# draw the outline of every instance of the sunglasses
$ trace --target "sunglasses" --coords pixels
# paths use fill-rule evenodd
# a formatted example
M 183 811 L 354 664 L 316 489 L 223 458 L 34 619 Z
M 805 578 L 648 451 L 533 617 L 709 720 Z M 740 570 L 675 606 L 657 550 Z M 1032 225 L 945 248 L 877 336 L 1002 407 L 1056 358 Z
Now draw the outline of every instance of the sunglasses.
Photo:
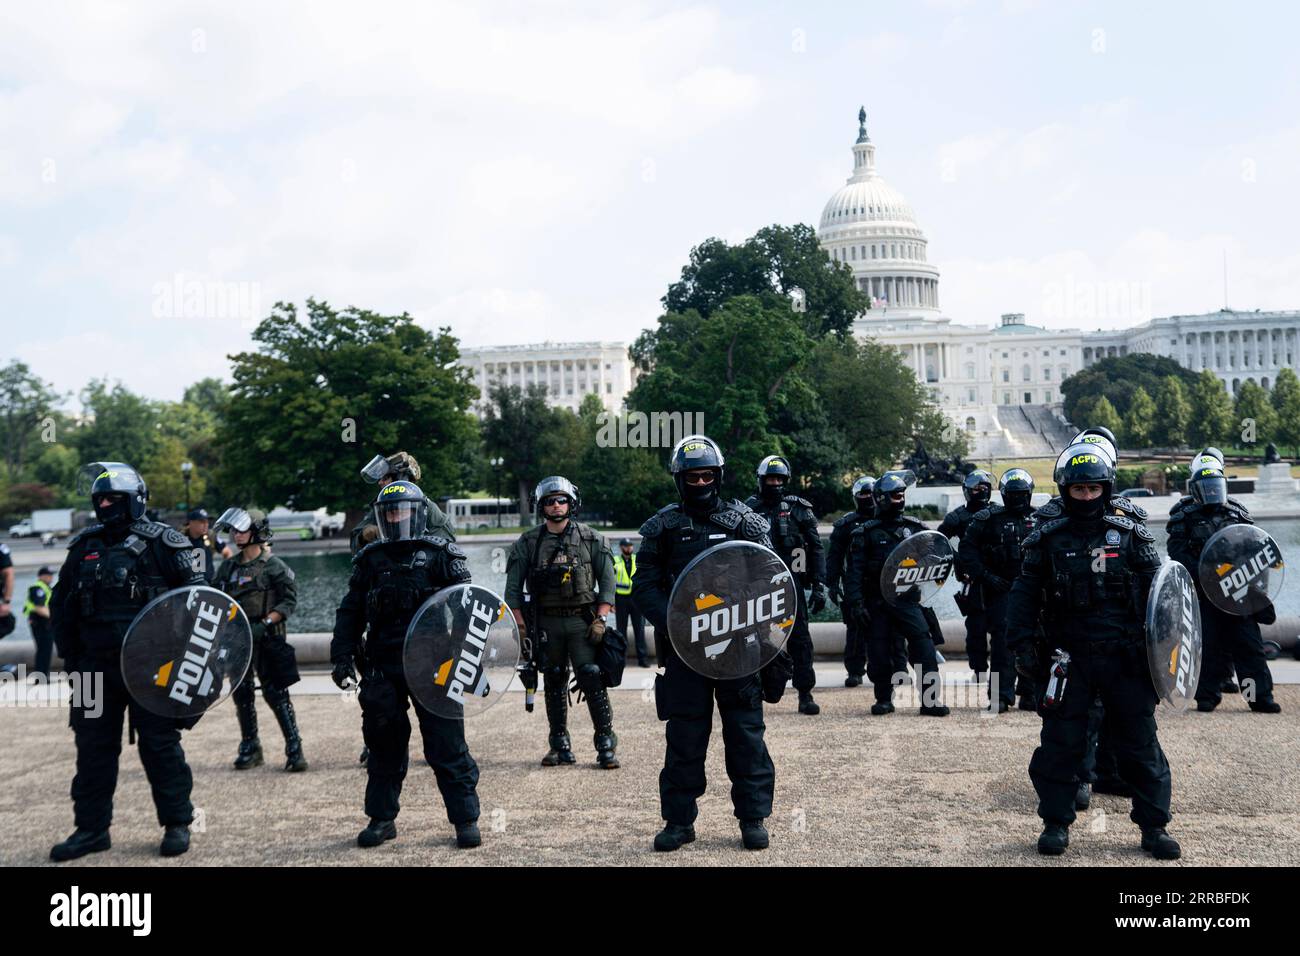
M 708 485 L 713 483 L 714 477 L 710 471 L 705 473 L 688 473 L 684 475 L 684 479 L 687 484 L 696 485 Z
M 562 496 L 556 496 L 543 499 L 542 504 L 543 507 L 548 507 L 559 504 L 567 504 L 569 498 Z

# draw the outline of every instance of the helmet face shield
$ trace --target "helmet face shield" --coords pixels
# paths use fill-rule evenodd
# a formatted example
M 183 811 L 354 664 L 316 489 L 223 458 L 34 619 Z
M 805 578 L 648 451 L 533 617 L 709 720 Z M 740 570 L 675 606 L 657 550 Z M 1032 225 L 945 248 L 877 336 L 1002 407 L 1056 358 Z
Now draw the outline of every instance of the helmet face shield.
M 252 525 L 252 519 L 248 512 L 240 508 L 232 507 L 225 510 L 214 524 L 214 529 L 219 531 L 225 529 L 238 533 L 248 531 Z
M 392 473 L 392 468 L 386 457 L 377 454 L 361 469 L 360 474 L 367 483 L 375 484 Z
M 107 525 L 115 525 L 139 519 L 144 515 L 148 494 L 146 486 L 141 476 L 132 466 L 118 462 L 92 462 L 83 466 L 79 473 L 77 485 L 79 493 L 90 497 L 98 520 Z M 95 501 L 105 495 L 111 499 L 102 509 Z
M 1225 504 L 1228 498 L 1226 480 L 1221 470 L 1205 468 L 1195 474 L 1190 483 L 1191 496 L 1200 504 L 1207 505 Z
M 427 517 L 427 505 L 422 501 L 398 500 L 379 501 L 373 506 L 381 540 L 387 542 L 412 540 L 421 536 L 425 529 Z

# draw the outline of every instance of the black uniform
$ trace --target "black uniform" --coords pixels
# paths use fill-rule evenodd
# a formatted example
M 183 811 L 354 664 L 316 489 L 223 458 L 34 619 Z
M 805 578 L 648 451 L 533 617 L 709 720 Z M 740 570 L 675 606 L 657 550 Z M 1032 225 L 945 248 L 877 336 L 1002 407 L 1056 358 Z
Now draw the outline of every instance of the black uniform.
M 420 605 L 438 589 L 471 581 L 463 550 L 442 537 L 427 536 L 411 540 L 371 543 L 355 555 L 347 593 L 337 611 L 330 658 L 334 664 L 358 662 L 361 676 L 360 697 L 363 736 L 369 751 L 365 812 L 374 820 L 394 821 L 400 808 L 399 798 L 408 767 L 411 726 L 407 711 L 413 702 L 423 741 L 425 758 L 434 771 L 450 822 L 463 825 L 477 820 L 480 809 L 476 789 L 479 773 L 465 740 L 463 722 L 431 713 L 413 698 L 404 676 L 402 653 L 408 625 Z
M 810 501 L 802 497 L 786 494 L 778 502 L 768 503 L 756 494 L 744 503 L 768 521 L 773 549 L 794 574 L 797 586 L 797 607 L 795 619 L 787 645 L 794 667 L 793 685 L 797 691 L 806 692 L 815 688 L 816 677 L 813 665 L 813 649 L 808 622 L 808 607 L 803 588 L 810 587 L 817 591 L 826 585 L 826 561 L 818 529 L 818 522 Z M 795 551 L 800 551 L 804 571 L 794 571 Z
M 140 757 L 150 784 L 159 822 L 163 827 L 186 826 L 193 820 L 192 777 L 181 744 L 181 728 L 192 726 L 197 717 L 182 721 L 156 715 L 132 701 L 126 689 L 120 667 L 121 645 L 127 629 L 140 610 L 155 597 L 177 587 L 203 585 L 202 557 L 184 535 L 163 524 L 142 518 L 120 527 L 91 526 L 74 538 L 52 594 L 51 609 L 55 643 L 68 671 L 103 675 L 103 700 L 73 704 L 70 720 L 77 748 L 77 769 L 71 789 L 77 829 L 101 831 L 110 827 L 125 712 L 137 737 Z
M 723 540 L 739 539 L 771 547 L 767 520 L 739 501 L 720 502 L 705 516 L 691 516 L 677 503 L 661 509 L 642 526 L 632 595 L 637 606 L 654 627 L 656 651 L 666 671 L 654 681 L 657 716 L 666 722 L 667 750 L 659 781 L 662 817 L 670 824 L 692 826 L 697 814 L 697 800 L 706 790 L 705 761 L 712 725 L 713 700 L 717 699 L 735 816 L 742 820 L 761 820 L 771 815 L 776 770 L 764 742 L 762 682 L 758 674 L 735 680 L 709 680 L 686 666 L 672 649 L 667 634 L 667 606 L 674 581 L 691 559 Z
M 1151 532 L 1130 518 L 1109 514 L 1094 520 L 1065 516 L 1047 520 L 1024 540 L 1024 560 L 1008 601 L 1007 640 L 1017 651 L 1033 641 L 1042 617 L 1050 649 L 1061 648 L 1070 654 L 1066 692 L 1060 708 L 1042 711 L 1041 741 L 1028 770 L 1039 797 L 1039 814 L 1047 823 L 1067 826 L 1074 821 L 1078 773 L 1087 751 L 1089 711 L 1097 694 L 1104 703 L 1120 775 L 1134 790 L 1131 819 L 1143 827 L 1164 827 L 1169 820 L 1171 778 L 1168 764 L 1157 738 L 1154 711 L 1158 699 L 1147 666 L 1144 633 L 1145 609 L 1152 580 L 1161 563 Z M 1045 680 L 1047 661 L 1043 661 L 1039 676 Z
M 991 667 L 998 675 L 998 699 L 1009 705 L 1015 702 L 1015 663 L 1006 640 L 1006 619 L 1008 595 L 1020 572 L 1022 557 L 1022 542 L 1035 529 L 1036 521 L 1028 508 L 1018 512 L 1000 504 L 990 506 L 976 513 L 968 524 L 957 557 L 958 566 L 966 578 L 972 582 L 972 594 L 977 594 L 992 640 Z
M 963 610 L 966 633 L 965 643 L 970 669 L 978 674 L 982 674 L 989 669 L 988 622 L 980 588 L 972 585 L 962 602 L 966 605 Z M 937 529 L 939 533 L 950 539 L 955 538 L 962 542 L 976 511 L 969 510 L 966 504 L 962 504 L 947 514 Z M 962 562 L 958 560 L 957 572 L 965 584 L 966 576 Z
M 1230 497 L 1225 505 L 1201 505 L 1192 500 L 1171 516 L 1167 526 L 1169 557 L 1186 567 L 1197 584 L 1203 636 L 1203 669 L 1196 693 L 1197 704 L 1211 708 L 1220 704 L 1223 684 L 1235 669 L 1243 693 L 1251 693 L 1248 699 L 1257 704 L 1273 701 L 1273 680 L 1264 654 L 1259 619 L 1273 620 L 1272 608 L 1254 617 L 1236 616 L 1221 610 L 1206 599 L 1199 582 L 1198 567 L 1201 553 L 1208 539 L 1217 531 L 1232 524 L 1254 524 L 1248 510 Z
M 828 587 L 833 594 L 840 590 L 847 568 L 848 551 L 853 532 L 874 516 L 861 514 L 857 510 L 844 514 L 834 522 L 826 558 Z M 858 678 L 866 674 L 867 667 L 867 634 L 865 629 L 859 627 L 846 600 L 840 599 L 841 616 L 846 628 L 846 638 L 844 661 L 847 673 Z M 894 672 L 907 672 L 907 650 L 904 642 L 896 641 L 893 651 L 892 664 Z
M 923 688 L 938 686 L 938 666 L 931 618 L 920 605 L 908 604 L 893 606 L 884 601 L 880 591 L 880 574 L 883 564 L 896 545 L 908 536 L 926 530 L 924 523 L 908 515 L 898 514 L 882 518 L 876 517 L 860 525 L 851 535 L 845 585 L 845 602 L 851 607 L 861 605 L 868 615 L 867 632 L 868 677 L 873 686 L 877 703 L 891 702 L 893 694 L 893 649 L 899 634 L 907 642 L 910 660 L 921 667 Z

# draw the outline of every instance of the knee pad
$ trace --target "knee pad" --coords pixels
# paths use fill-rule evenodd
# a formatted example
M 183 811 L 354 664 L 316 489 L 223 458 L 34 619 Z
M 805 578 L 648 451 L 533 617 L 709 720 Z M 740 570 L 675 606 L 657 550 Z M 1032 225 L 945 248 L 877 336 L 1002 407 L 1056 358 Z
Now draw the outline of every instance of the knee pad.
M 589 696 L 604 688 L 603 675 L 598 665 L 593 663 L 579 665 L 576 670 L 576 678 L 580 689 Z

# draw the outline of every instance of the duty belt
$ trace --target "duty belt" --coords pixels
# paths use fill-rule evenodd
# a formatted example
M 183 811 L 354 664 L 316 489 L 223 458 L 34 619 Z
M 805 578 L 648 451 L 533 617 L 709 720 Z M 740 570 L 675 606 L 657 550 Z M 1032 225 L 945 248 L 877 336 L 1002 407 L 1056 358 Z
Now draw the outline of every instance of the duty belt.
M 548 608 L 543 605 L 540 609 L 541 616 L 560 617 L 564 617 L 577 616 L 585 613 L 588 609 L 586 605 L 574 607 L 564 607 Z

